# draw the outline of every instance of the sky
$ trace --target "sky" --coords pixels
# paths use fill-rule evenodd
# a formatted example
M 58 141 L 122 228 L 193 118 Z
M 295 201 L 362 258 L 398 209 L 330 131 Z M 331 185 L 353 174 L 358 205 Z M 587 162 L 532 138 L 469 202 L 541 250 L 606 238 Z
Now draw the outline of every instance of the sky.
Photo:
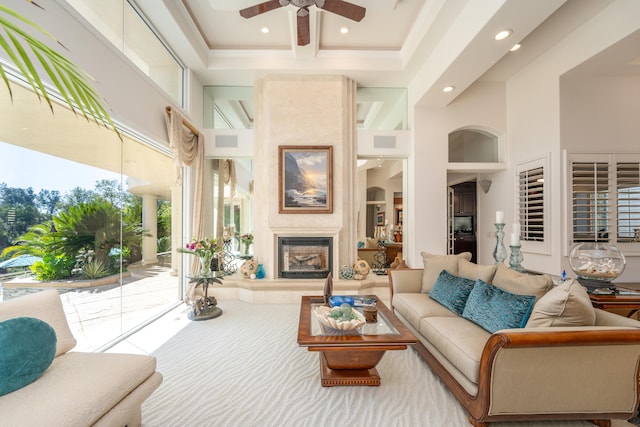
M 63 195 L 73 188 L 78 187 L 89 189 L 94 189 L 96 181 L 104 179 L 115 180 L 120 180 L 120 175 L 115 173 L 84 165 L 6 143 L 0 141 L 0 183 L 6 183 L 8 187 L 17 188 L 33 188 L 34 193 L 38 194 L 41 189 L 52 190 L 58 190 Z

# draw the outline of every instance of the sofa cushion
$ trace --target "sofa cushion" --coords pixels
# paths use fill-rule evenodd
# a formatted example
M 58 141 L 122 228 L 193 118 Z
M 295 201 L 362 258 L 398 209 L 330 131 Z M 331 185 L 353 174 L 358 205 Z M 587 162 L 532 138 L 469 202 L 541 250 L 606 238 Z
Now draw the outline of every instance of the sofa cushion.
M 435 255 L 424 252 L 421 252 L 424 266 L 422 281 L 422 293 L 429 293 L 442 270 L 445 270 L 451 274 L 457 275 L 458 271 L 458 259 L 462 258 L 470 260 L 472 255 L 470 252 L 466 252 L 454 255 Z
M 458 315 L 462 315 L 467 300 L 475 282 L 474 280 L 456 276 L 449 273 L 445 270 L 442 270 L 429 294 L 430 297 Z
M 521 273 L 510 269 L 501 263 L 498 267 L 492 282 L 493 285 L 512 293 L 523 295 L 534 295 L 539 299 L 550 289 L 553 284 L 549 275 L 537 275 Z
M 589 297 L 586 291 L 578 281 L 571 279 L 553 288 L 538 300 L 535 305 L 526 327 L 561 326 L 592 326 L 595 324 L 596 314 Z
M 458 258 L 458 276 L 469 279 L 475 280 L 479 279 L 485 281 L 483 282 L 491 283 L 494 277 L 496 270 L 496 264 L 482 265 L 474 263 L 464 258 Z
M 31 383 L 41 377 L 53 361 L 56 351 L 56 337 L 54 329 L 44 321 L 28 317 L 19 317 L 0 322 L 0 396 L 13 392 Z
M 470 294 L 463 312 L 462 316 L 467 319 L 477 324 L 492 333 L 502 329 L 515 328 L 521 328 L 525 326 L 532 310 L 536 297 L 532 295 L 520 295 L 509 292 L 480 280 L 478 280 Z
M 414 327 L 418 330 L 420 321 L 424 317 L 429 317 L 433 316 L 442 317 L 456 317 L 456 314 L 432 299 L 427 294 L 419 293 L 394 293 L 392 307 Z
M 60 297 L 57 291 L 53 289 L 43 291 L 4 301 L 0 305 L 0 321 L 11 318 L 27 316 L 40 319 L 50 325 L 55 331 L 57 339 L 56 357 L 69 351 L 76 345 L 76 341 L 69 327 L 64 311 Z
M 131 354 L 70 352 L 56 358 L 45 374 L 36 381 L 14 392 L 0 398 L 0 412 L 2 420 L 0 424 L 10 426 L 92 426 L 104 415 L 131 393 L 148 378 L 155 373 L 156 361 L 154 356 Z M 25 402 L 30 402 L 38 409 L 31 411 L 16 411 L 15 408 L 25 408 Z
M 479 326 L 460 317 L 430 317 L 421 319 L 419 331 L 431 344 L 473 383 L 478 384 L 480 359 L 485 345 L 491 334 Z

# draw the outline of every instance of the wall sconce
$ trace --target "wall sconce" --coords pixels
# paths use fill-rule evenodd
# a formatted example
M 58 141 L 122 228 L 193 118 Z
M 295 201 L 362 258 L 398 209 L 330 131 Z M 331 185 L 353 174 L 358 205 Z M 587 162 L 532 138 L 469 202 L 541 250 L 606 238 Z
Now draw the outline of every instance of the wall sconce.
M 487 194 L 491 186 L 492 182 L 493 181 L 486 179 L 484 179 L 480 181 L 479 184 L 484 193 Z

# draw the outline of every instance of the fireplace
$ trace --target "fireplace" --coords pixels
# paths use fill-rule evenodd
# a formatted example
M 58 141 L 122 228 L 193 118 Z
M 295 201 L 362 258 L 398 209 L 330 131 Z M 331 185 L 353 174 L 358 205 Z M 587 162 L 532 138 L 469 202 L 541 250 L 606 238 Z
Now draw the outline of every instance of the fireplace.
M 295 278 L 299 279 L 316 278 L 325 278 L 332 271 L 333 263 L 333 237 L 278 237 L 278 278 Z

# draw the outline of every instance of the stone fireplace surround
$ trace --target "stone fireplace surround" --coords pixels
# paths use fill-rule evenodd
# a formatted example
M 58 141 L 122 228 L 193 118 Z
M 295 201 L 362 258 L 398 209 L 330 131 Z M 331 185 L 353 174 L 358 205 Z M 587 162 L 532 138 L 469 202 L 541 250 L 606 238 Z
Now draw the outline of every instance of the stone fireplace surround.
M 300 303 L 301 295 L 322 295 L 325 278 L 278 278 L 278 239 L 282 237 L 331 237 L 333 242 L 332 267 L 334 295 L 377 295 L 385 301 L 389 296 L 388 277 L 370 274 L 363 280 L 339 280 L 339 268 L 343 265 L 353 265 L 357 259 L 357 223 L 358 215 L 356 123 L 356 83 L 344 76 L 330 75 L 288 75 L 279 74 L 266 76 L 256 81 L 254 87 L 254 192 L 254 259 L 265 266 L 266 278 L 258 280 L 244 279 L 236 276 L 225 278 L 224 283 L 211 289 L 215 296 L 221 299 L 236 299 L 258 303 Z M 297 214 L 279 212 L 278 188 L 278 149 L 280 145 L 333 146 L 333 212 L 320 214 L 303 213 Z

